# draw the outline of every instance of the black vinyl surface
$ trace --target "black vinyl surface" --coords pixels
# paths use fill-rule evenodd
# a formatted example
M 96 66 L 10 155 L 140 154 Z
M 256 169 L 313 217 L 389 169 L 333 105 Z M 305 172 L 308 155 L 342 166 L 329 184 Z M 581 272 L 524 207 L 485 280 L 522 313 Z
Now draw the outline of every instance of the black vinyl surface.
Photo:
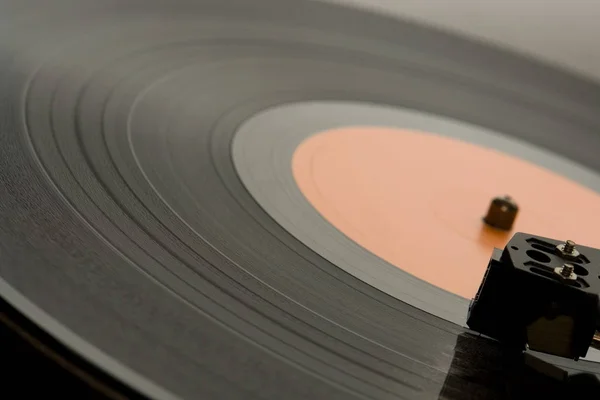
M 321 258 L 282 229 L 253 200 L 236 175 L 229 145 L 238 125 L 258 111 L 285 102 L 320 100 L 352 100 L 407 107 L 460 119 L 514 135 L 600 170 L 599 86 L 530 61 L 403 22 L 312 1 L 272 0 L 0 1 L 0 269 L 2 296 L 17 304 L 14 290 L 90 345 L 78 348 L 87 358 L 100 364 L 89 349 L 94 348 L 165 390 L 160 391 L 120 370 L 109 371 L 149 397 L 199 399 L 303 399 L 502 398 L 508 389 L 502 380 L 487 385 L 497 348 L 480 337 L 466 336 L 467 345 L 455 350 L 464 330 L 405 304 L 369 286 Z M 568 367 L 600 373 L 598 365 L 582 362 Z M 470 361 L 489 355 L 490 361 L 469 371 Z M 483 367 L 483 380 L 472 378 Z

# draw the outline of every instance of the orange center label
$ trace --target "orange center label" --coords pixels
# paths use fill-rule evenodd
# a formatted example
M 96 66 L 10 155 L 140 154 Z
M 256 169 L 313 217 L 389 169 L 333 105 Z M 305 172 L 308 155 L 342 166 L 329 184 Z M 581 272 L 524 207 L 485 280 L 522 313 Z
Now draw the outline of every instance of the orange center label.
M 476 292 L 494 247 L 503 248 L 514 232 L 520 231 L 561 240 L 569 239 L 588 246 L 600 247 L 600 236 L 595 228 L 600 225 L 600 194 L 553 172 L 500 152 L 450 138 L 427 133 L 377 127 L 351 127 L 324 132 L 308 139 L 299 146 L 293 157 L 293 171 L 297 184 L 307 199 L 323 217 L 348 237 L 377 256 L 413 275 L 460 296 L 471 298 Z M 487 227 L 482 221 L 492 198 L 509 194 L 519 206 L 519 213 L 512 232 L 505 233 Z

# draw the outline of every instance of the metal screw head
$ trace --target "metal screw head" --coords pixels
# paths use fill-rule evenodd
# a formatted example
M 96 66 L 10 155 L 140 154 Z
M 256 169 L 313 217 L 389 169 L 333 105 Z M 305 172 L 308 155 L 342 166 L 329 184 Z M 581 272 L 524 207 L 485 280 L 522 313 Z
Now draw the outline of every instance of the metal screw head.
M 573 253 L 574 250 L 576 245 L 574 241 L 570 240 L 567 240 L 564 245 L 564 249 L 565 253 Z
M 558 267 L 554 269 L 555 274 L 559 275 L 562 279 L 569 280 L 576 280 L 577 276 L 574 271 L 574 266 L 571 264 L 564 264 L 562 267 Z
M 576 248 L 576 243 L 571 240 L 567 240 L 565 243 L 559 244 L 556 248 L 558 255 L 566 259 L 569 259 L 573 260 L 579 257 L 580 253 Z

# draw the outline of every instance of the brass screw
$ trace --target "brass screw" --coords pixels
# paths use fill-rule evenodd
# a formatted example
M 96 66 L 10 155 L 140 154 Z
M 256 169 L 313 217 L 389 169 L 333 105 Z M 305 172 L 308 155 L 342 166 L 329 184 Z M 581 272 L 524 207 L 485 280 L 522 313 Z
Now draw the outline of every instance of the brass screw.
M 561 257 L 566 259 L 573 260 L 577 259 L 581 253 L 577 250 L 575 242 L 571 240 L 568 240 L 564 243 L 560 244 L 556 246 L 556 250 Z
M 574 266 L 570 264 L 564 264 L 561 271 L 561 275 L 567 278 L 569 278 L 574 271 Z
M 574 271 L 574 266 L 571 264 L 563 264 L 563 266 L 562 267 L 558 267 L 554 269 L 554 273 L 558 275 L 561 279 L 573 281 L 578 279 L 578 278 Z
M 567 240 L 565 243 L 564 248 L 564 252 L 568 254 L 572 254 L 574 252 L 576 244 L 571 240 Z

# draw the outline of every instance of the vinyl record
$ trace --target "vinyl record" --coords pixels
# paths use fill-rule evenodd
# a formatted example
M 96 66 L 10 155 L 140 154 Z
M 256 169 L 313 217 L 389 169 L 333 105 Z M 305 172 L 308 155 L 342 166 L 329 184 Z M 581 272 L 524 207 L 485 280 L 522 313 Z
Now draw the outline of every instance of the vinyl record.
M 427 294 L 407 303 L 407 282 L 397 278 L 380 288 L 382 257 L 369 253 L 375 269 L 362 265 L 356 272 L 334 260 L 346 256 L 326 247 L 340 238 L 311 237 L 322 247 L 311 246 L 279 218 L 308 206 L 296 183 L 282 186 L 293 174 L 291 159 L 300 139 L 327 129 L 350 125 L 391 125 L 374 119 L 371 112 L 362 119 L 334 111 L 350 106 L 402 111 L 496 134 L 538 151 L 564 178 L 579 170 L 577 184 L 596 191 L 600 166 L 596 150 L 600 145 L 599 86 L 534 61 L 409 22 L 317 1 L 267 0 L 173 0 L 169 1 L 11 0 L 0 2 L 0 296 L 43 330 L 92 365 L 145 396 L 157 399 L 284 399 L 501 398 L 507 395 L 558 393 L 600 371 L 600 363 L 545 358 L 571 374 L 568 384 L 518 369 L 494 341 L 472 334 L 461 323 L 460 297 L 392 267 Z M 303 202 L 276 209 L 264 203 L 283 188 L 292 188 Z M 262 139 L 251 139 L 247 129 L 259 116 L 274 115 L 274 121 L 263 125 Z M 269 164 L 244 164 L 242 155 L 263 155 L 273 149 Z M 271 171 L 261 181 L 253 174 L 262 167 Z

